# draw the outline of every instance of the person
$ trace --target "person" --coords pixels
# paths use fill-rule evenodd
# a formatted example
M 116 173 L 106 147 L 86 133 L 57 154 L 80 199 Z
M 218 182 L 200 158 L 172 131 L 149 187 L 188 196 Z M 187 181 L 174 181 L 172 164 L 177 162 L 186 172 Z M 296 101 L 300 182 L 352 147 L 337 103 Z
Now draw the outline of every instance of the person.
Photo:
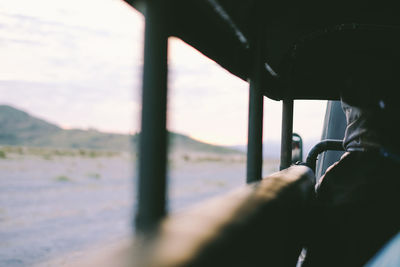
M 400 136 L 398 130 L 400 105 L 395 97 L 397 90 L 400 90 L 396 68 L 391 61 L 371 60 L 363 60 L 352 66 L 344 79 L 341 101 L 343 110 L 346 116 L 347 124 L 343 145 L 346 151 L 340 160 L 328 169 L 317 185 L 316 190 L 315 203 L 312 209 L 314 227 L 310 230 L 307 248 L 307 254 L 302 266 L 364 266 L 384 244 L 399 232 L 400 228 Z

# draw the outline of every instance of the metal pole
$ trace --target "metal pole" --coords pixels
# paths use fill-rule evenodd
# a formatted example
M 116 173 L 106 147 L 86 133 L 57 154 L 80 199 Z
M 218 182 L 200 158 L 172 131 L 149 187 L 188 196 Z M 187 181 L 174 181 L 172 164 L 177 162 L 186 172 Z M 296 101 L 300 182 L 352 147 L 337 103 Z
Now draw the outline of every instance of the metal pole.
M 293 123 L 293 99 L 287 99 L 283 101 L 282 118 L 282 122 L 281 145 L 281 153 L 280 166 L 280 170 L 287 168 L 291 165 L 292 157 L 292 145 Z
M 247 184 L 262 179 L 262 164 L 263 160 L 262 155 L 263 123 L 263 97 L 261 85 L 261 78 L 262 70 L 264 69 L 262 52 L 263 36 L 261 35 L 255 47 L 253 57 L 253 69 L 250 77 L 249 100 L 249 110 L 248 133 L 247 163 Z
M 136 214 L 136 230 L 140 232 L 147 232 L 154 229 L 166 213 L 166 173 L 167 151 L 166 113 L 167 103 L 167 47 L 168 36 L 166 30 L 166 26 L 165 1 L 152 0 L 147 2 L 145 18 L 145 42 L 142 93 L 142 110 L 139 154 L 138 191 L 138 204 Z

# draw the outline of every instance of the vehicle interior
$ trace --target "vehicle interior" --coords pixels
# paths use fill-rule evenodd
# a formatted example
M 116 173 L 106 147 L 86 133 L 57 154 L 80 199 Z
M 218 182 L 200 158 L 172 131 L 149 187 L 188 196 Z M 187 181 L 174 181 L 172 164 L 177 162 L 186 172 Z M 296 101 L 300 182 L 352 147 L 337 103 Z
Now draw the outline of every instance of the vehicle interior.
M 296 266 L 303 246 L 306 233 L 312 223 L 309 205 L 313 198 L 315 184 L 329 166 L 340 158 L 343 153 L 342 141 L 346 124 L 345 118 L 340 106 L 341 82 L 348 68 L 350 58 L 361 58 L 367 55 L 398 57 L 400 21 L 395 8 L 377 1 L 337 1 L 333 2 L 307 1 L 250 1 L 202 0 L 196 1 L 128 0 L 127 2 L 146 16 L 143 85 L 142 122 L 139 171 L 138 200 L 135 222 L 136 234 L 134 244 L 115 262 L 127 266 Z M 167 75 L 168 71 L 167 54 L 167 39 L 171 36 L 179 38 L 222 66 L 226 70 L 249 83 L 249 115 L 247 161 L 247 185 L 233 192 L 205 202 L 189 210 L 173 215 L 167 215 L 166 173 L 168 148 L 166 127 Z M 315 100 L 329 100 L 327 108 L 321 142 L 315 145 L 304 162 L 292 163 L 292 141 L 298 142 L 298 136 L 293 136 L 293 102 L 300 99 Z M 264 178 L 262 174 L 263 97 L 283 102 L 280 171 Z

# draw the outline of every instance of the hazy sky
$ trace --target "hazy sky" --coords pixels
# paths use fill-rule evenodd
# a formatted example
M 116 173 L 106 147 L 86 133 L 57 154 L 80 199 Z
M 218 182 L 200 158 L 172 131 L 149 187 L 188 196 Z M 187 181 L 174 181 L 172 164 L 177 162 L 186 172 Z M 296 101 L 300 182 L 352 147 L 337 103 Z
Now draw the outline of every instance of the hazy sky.
M 96 128 L 100 130 L 112 132 L 137 132 L 140 127 L 140 95 L 144 24 L 142 15 L 120 0 L 0 0 L 0 103 L 13 105 L 42 118 L 58 124 L 66 128 Z M 247 136 L 248 94 L 248 84 L 230 74 L 194 49 L 177 39 L 171 38 L 169 42 L 169 83 L 168 126 L 170 130 L 186 134 L 207 142 L 226 145 L 245 144 Z M 318 139 L 321 134 L 323 114 L 325 110 L 325 102 L 311 101 L 302 101 L 295 104 L 294 130 L 308 139 Z M 264 139 L 280 139 L 281 109 L 280 102 L 265 99 L 265 130 Z

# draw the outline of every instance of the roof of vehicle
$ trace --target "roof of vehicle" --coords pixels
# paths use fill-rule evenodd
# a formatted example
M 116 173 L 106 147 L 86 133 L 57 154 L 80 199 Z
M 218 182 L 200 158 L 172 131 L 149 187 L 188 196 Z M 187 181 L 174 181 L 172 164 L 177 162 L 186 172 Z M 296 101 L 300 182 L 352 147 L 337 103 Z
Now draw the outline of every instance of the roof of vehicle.
M 167 4 L 168 25 L 169 35 L 178 37 L 238 77 L 248 80 L 251 75 L 253 54 L 256 40 L 264 40 L 261 57 L 265 63 L 262 76 L 264 94 L 273 99 L 338 99 L 343 75 L 351 68 L 357 67 L 357 59 L 365 55 L 376 55 L 389 58 L 397 58 L 399 54 L 400 17 L 396 8 L 381 1 L 319 1 L 315 0 L 303 1 L 288 0 L 276 1 L 248 0 L 244 1 L 234 0 L 169 0 Z M 125 0 L 140 11 L 144 13 L 144 0 Z

